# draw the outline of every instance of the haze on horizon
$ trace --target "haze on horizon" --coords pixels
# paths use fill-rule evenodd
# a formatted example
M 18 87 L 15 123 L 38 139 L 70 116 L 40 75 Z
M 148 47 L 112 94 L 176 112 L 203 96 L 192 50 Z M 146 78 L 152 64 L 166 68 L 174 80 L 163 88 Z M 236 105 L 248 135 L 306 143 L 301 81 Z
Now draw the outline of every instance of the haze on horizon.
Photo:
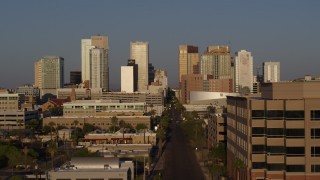
M 9 88 L 14 88 L 26 83 L 34 83 L 34 62 L 43 56 L 50 55 L 56 55 L 65 58 L 65 83 L 69 82 L 69 70 L 81 70 L 81 57 L 80 40 L 95 35 L 105 35 L 109 37 L 110 87 L 114 89 L 120 88 L 120 66 L 126 65 L 129 54 L 129 47 L 130 41 L 149 41 L 149 61 L 157 68 L 165 69 L 168 73 L 170 87 L 178 87 L 178 46 L 184 44 L 199 46 L 200 54 L 210 45 L 230 45 L 232 54 L 242 49 L 252 52 L 254 67 L 261 66 L 262 61 L 281 61 L 281 80 L 289 80 L 307 75 L 320 75 L 319 70 L 320 24 L 318 19 L 320 15 L 320 1 L 312 0 L 306 2 L 300 0 L 264 1 L 190 1 L 149 1 L 145 0 L 137 1 L 82 1 L 74 0 L 40 1 L 31 0 L 27 1 L 0 1 L 0 58 L 1 62 L 0 71 L 0 87 Z

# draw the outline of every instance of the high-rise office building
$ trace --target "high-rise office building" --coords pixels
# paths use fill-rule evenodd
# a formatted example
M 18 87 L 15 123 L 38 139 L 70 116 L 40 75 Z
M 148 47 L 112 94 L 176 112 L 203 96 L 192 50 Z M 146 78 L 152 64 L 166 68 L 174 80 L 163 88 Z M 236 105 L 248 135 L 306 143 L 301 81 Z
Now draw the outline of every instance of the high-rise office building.
M 253 88 L 253 58 L 251 54 L 252 53 L 245 50 L 241 50 L 236 53 L 235 62 L 235 88 L 236 92 L 248 92 L 246 93 L 252 92 Z
M 34 63 L 35 71 L 35 86 L 39 88 L 40 90 L 41 96 L 47 93 L 50 93 L 54 95 L 56 94 L 56 89 L 58 88 L 62 88 L 64 83 L 64 58 L 56 56 L 47 56 L 43 57 Z
M 153 63 L 149 63 L 148 68 L 148 85 L 149 85 L 154 81 L 155 75 L 155 69 L 153 65 L 151 64 Z
M 148 79 L 149 51 L 149 46 L 148 42 L 130 42 L 130 59 L 134 59 L 135 60 L 135 64 L 137 64 L 138 73 L 137 82 L 137 90 L 139 91 L 143 91 L 148 89 Z
M 200 73 L 204 75 L 213 75 L 214 80 L 215 79 L 233 79 L 232 75 L 231 60 L 230 50 L 229 46 L 207 46 L 207 51 L 202 54 L 200 61 Z
M 270 62 L 263 62 L 263 76 L 264 82 L 279 82 L 280 80 L 280 62 L 274 62 L 268 61 Z
M 70 71 L 70 84 L 74 85 L 82 83 L 81 82 L 81 71 Z
M 199 74 L 199 60 L 198 47 L 194 46 L 186 45 L 180 45 L 179 48 L 179 83 L 181 83 L 181 81 L 182 75 L 195 74 Z
M 81 42 L 81 59 L 82 57 L 81 63 L 82 69 L 81 74 L 82 72 L 82 81 L 89 81 L 90 87 L 93 88 L 102 88 L 106 90 L 109 90 L 109 65 L 108 60 L 109 62 L 108 53 L 109 53 L 108 38 L 107 36 L 92 36 L 91 39 L 82 39 Z

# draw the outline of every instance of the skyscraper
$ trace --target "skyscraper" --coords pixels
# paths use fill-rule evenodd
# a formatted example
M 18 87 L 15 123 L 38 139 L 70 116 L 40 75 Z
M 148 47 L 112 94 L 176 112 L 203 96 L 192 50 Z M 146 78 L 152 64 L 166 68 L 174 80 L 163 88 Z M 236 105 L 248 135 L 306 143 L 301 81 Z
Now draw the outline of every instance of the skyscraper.
M 82 81 L 89 81 L 90 87 L 93 88 L 102 88 L 106 90 L 109 90 L 109 71 L 108 60 L 109 62 L 108 53 L 109 53 L 108 38 L 107 36 L 92 36 L 91 39 L 82 39 L 81 42 L 81 54 L 82 62 L 81 60 L 82 70 Z
M 181 79 L 182 75 L 195 74 L 199 74 L 199 60 L 198 47 L 194 46 L 186 45 L 180 45 L 179 48 L 179 82 L 181 86 Z
M 148 75 L 149 55 L 149 46 L 148 42 L 130 42 L 130 59 L 134 59 L 135 60 L 135 64 L 137 64 L 138 73 L 137 84 L 137 90 L 139 91 L 143 91 L 148 89 Z
M 70 71 L 70 84 L 74 85 L 82 83 L 81 82 L 81 71 Z
M 247 52 L 246 50 L 241 50 L 236 53 L 235 62 L 235 88 L 236 92 L 241 92 L 246 91 L 245 88 L 248 88 L 247 91 L 252 92 L 253 88 L 253 57 L 251 56 L 251 52 Z
M 202 54 L 200 62 L 200 73 L 204 75 L 213 75 L 214 80 L 215 79 L 233 79 L 232 74 L 231 61 L 230 50 L 228 46 L 208 46 L 207 51 Z
M 64 58 L 56 56 L 47 56 L 43 57 L 34 63 L 35 71 L 35 86 L 39 88 L 41 92 L 41 96 L 47 93 L 56 94 L 56 89 L 58 88 L 62 88 L 64 83 Z
M 279 82 L 280 80 L 280 62 L 274 62 L 268 61 L 270 62 L 263 62 L 263 76 L 264 82 Z

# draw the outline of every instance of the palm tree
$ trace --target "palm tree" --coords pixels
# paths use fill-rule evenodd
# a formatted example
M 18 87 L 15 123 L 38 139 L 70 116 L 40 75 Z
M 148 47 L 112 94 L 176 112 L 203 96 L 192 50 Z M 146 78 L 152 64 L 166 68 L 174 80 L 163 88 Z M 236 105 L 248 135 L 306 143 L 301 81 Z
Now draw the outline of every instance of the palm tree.
M 232 164 L 232 165 L 236 170 L 237 176 L 237 180 L 241 179 L 240 178 L 240 171 L 239 173 L 240 169 L 244 168 L 244 164 L 243 161 L 242 161 L 238 158 L 236 158 L 236 160 L 235 158 Z
M 57 147 L 55 142 L 54 141 L 50 141 L 47 151 L 48 151 L 49 154 L 50 152 L 51 158 L 51 162 L 52 168 L 53 170 L 54 165 L 53 161 L 54 163 L 54 156 L 57 151 Z
M 157 131 L 156 136 L 158 137 L 159 141 L 159 148 L 160 152 L 159 150 L 161 156 L 162 152 L 162 142 L 165 137 L 165 133 L 163 129 L 161 128 L 160 127 Z
M 119 125 L 120 129 L 122 129 L 123 139 L 124 137 L 124 136 L 126 124 L 124 120 L 120 120 Z
M 55 123 L 51 121 L 51 122 L 48 123 L 48 124 L 50 128 L 50 132 L 51 130 L 50 135 L 52 141 L 53 126 L 57 125 Z
M 21 128 L 21 127 L 23 124 L 23 120 L 22 119 L 18 119 L 17 121 L 19 128 L 20 130 Z
M 73 123 L 75 130 L 75 138 L 74 140 L 77 146 L 78 143 L 78 132 L 77 127 L 79 123 L 79 121 L 78 120 L 74 120 Z
M 27 169 L 27 157 L 29 150 L 27 146 L 25 146 L 23 150 L 22 150 L 24 154 L 25 166 L 25 172 Z
M 111 119 L 111 123 L 113 127 L 113 132 L 115 132 L 116 125 L 117 127 L 118 125 L 118 118 L 115 116 L 114 115 Z
M 139 122 L 136 126 L 136 130 L 137 132 L 142 129 L 144 130 L 144 145 L 145 143 L 145 133 L 147 128 L 148 128 L 146 124 L 140 123 Z

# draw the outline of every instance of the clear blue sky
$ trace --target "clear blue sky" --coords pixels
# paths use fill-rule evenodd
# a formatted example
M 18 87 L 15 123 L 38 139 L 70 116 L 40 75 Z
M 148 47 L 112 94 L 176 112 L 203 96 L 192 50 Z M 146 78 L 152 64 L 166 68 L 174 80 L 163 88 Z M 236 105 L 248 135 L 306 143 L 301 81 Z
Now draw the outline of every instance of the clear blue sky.
M 251 51 L 254 59 L 254 66 L 260 66 L 263 61 L 272 60 L 281 62 L 281 79 L 288 80 L 308 74 L 313 75 L 319 75 L 320 21 L 320 0 L 303 0 L 272 0 L 258 1 L 254 0 L 238 1 L 215 1 L 163 0 L 159 1 L 141 0 L 137 1 L 115 0 L 89 0 L 21 1 L 10 1 L 0 1 L 0 87 L 14 88 L 25 83 L 33 83 L 34 72 L 33 63 L 41 57 L 47 55 L 58 55 L 65 58 L 65 82 L 69 82 L 69 70 L 81 70 L 80 40 L 95 34 L 107 35 L 109 39 L 110 53 L 110 81 L 111 88 L 120 88 L 120 66 L 125 65 L 129 56 L 129 41 L 149 41 L 150 51 L 150 61 L 155 67 L 167 70 L 169 77 L 169 86 L 176 87 L 178 83 L 178 45 L 187 44 L 199 46 L 202 53 L 208 45 L 222 45 L 231 43 L 232 54 L 241 49 Z

